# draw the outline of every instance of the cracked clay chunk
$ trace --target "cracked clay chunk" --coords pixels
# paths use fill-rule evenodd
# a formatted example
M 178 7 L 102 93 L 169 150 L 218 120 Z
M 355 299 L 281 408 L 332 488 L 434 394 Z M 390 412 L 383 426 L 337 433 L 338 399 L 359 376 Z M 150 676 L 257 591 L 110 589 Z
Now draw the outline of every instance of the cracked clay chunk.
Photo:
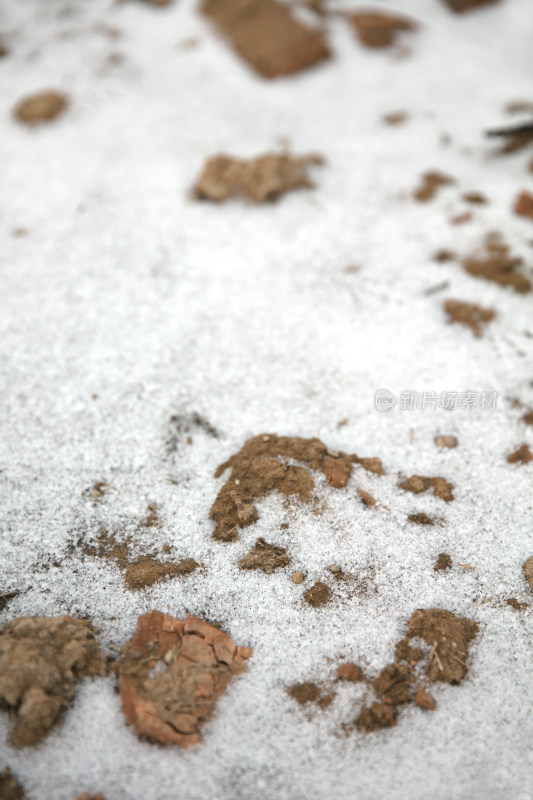
M 533 455 L 528 445 L 523 443 L 516 451 L 509 455 L 507 459 L 508 463 L 518 463 L 524 465 L 528 463 L 533 460 Z
M 274 546 L 268 543 L 262 538 L 258 538 L 255 545 L 250 552 L 239 561 L 239 567 L 243 570 L 251 570 L 260 569 L 269 574 L 273 573 L 275 569 L 284 567 L 288 565 L 290 560 L 286 553 L 286 548 Z
M 250 160 L 243 160 L 222 154 L 208 159 L 193 191 L 196 198 L 217 202 L 223 202 L 241 194 L 253 202 L 261 203 L 275 200 L 281 195 L 294 189 L 315 187 L 313 183 L 308 177 L 307 168 L 311 165 L 323 164 L 323 158 L 317 154 L 299 157 L 286 154 L 269 153 Z
M 435 496 L 449 502 L 454 500 L 453 489 L 453 485 L 441 477 L 432 477 L 432 478 L 414 475 L 408 478 L 399 484 L 399 488 L 418 494 L 426 491 L 432 488 Z
M 483 326 L 493 320 L 496 316 L 496 312 L 492 309 L 484 308 L 478 305 L 451 299 L 445 301 L 444 307 L 449 317 L 451 322 L 456 322 L 470 328 L 476 337 L 481 338 L 484 332 Z
M 190 615 L 183 621 L 157 611 L 151 611 L 139 617 L 134 637 L 122 648 L 119 669 L 119 687 L 124 715 L 140 736 L 165 744 L 176 744 L 184 748 L 202 742 L 200 728 L 212 715 L 218 698 L 234 677 L 247 669 L 246 661 L 254 652 L 248 648 L 236 646 L 228 635 L 213 626 Z
M 483 6 L 499 3 L 502 0 L 444 0 L 445 4 L 455 13 L 463 13 L 477 8 Z
M 509 286 L 519 293 L 529 293 L 532 288 L 531 280 L 517 269 L 523 264 L 523 260 L 519 257 L 512 255 L 508 246 L 499 235 L 489 234 L 485 240 L 485 254 L 468 257 L 462 263 L 463 267 L 470 275 L 497 283 L 502 286 Z
M 442 609 L 434 608 L 415 611 L 410 618 L 406 640 L 409 641 L 413 638 L 422 638 L 430 647 L 430 660 L 427 671 L 429 678 L 434 681 L 441 681 L 452 684 L 457 684 L 461 682 L 468 672 L 467 662 L 469 645 L 478 632 L 478 626 L 476 622 L 467 618 L 457 616 L 452 612 Z
M 533 556 L 531 556 L 525 563 L 524 561 L 523 568 L 524 574 L 532 590 L 533 590 Z
M 288 498 L 293 496 L 305 503 L 311 502 L 314 485 L 314 481 L 309 469 L 324 471 L 329 449 L 318 439 L 307 439 L 296 437 L 279 437 L 275 434 L 261 434 L 247 440 L 241 450 L 217 468 L 214 477 L 218 478 L 230 467 L 230 476 L 219 492 L 209 514 L 216 524 L 212 535 L 216 540 L 228 542 L 238 539 L 238 529 L 257 522 L 258 514 L 252 502 L 276 491 Z M 289 459 L 304 463 L 308 469 L 287 463 Z M 336 457 L 341 458 L 351 465 L 350 457 L 341 453 Z
M 296 73 L 309 68 L 331 55 L 324 35 L 321 31 L 307 27 L 291 16 L 287 7 L 275 0 L 204 0 L 201 11 L 211 19 L 217 29 L 229 42 L 237 53 L 261 76 L 269 79 Z
M 41 741 L 56 723 L 73 698 L 75 681 L 82 677 L 95 676 L 104 676 L 108 673 L 106 661 L 95 638 L 96 629 L 89 622 L 68 616 L 50 617 L 20 617 L 5 625 L 0 631 L 0 705 L 13 712 L 14 725 L 11 735 L 12 744 L 19 746 L 34 745 Z
M 526 217 L 533 221 L 533 195 L 526 191 L 522 191 L 518 196 L 514 206 L 514 213 L 520 216 Z
M 20 122 L 30 126 L 44 122 L 48 122 L 52 121 L 65 111 L 68 105 L 68 99 L 66 95 L 60 92 L 53 90 L 44 90 L 28 97 L 19 102 L 16 106 L 13 113 L 16 119 Z
M 437 171 L 428 171 L 422 175 L 422 180 L 420 186 L 415 190 L 414 195 L 415 200 L 422 203 L 433 200 L 440 188 L 454 184 L 455 180 L 451 177 Z
M 395 44 L 399 35 L 405 32 L 414 32 L 418 26 L 413 20 L 402 15 L 384 13 L 380 10 L 367 9 L 349 13 L 348 17 L 360 42 L 367 47 L 379 49 L 391 47 Z

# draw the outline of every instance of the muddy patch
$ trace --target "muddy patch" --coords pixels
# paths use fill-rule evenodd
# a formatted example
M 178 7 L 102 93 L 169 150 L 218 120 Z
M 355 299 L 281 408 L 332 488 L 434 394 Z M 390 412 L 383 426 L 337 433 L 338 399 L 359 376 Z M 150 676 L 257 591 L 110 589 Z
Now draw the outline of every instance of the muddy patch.
M 425 513 L 421 512 L 419 513 L 413 513 L 408 516 L 408 520 L 413 523 L 419 525 L 434 525 L 434 520 Z
M 523 570 L 525 577 L 533 591 L 533 555 L 523 564 Z
M 470 328 L 477 338 L 483 337 L 485 326 L 496 317 L 496 312 L 492 309 L 484 308 L 478 305 L 457 300 L 449 299 L 444 302 L 444 306 L 445 310 L 448 315 L 450 322 L 454 322 Z

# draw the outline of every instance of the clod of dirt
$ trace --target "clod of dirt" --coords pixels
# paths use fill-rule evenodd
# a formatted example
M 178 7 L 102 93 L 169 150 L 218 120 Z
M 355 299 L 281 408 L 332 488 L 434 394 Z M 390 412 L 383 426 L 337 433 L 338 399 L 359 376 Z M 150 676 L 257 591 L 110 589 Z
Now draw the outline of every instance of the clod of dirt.
M 255 545 L 250 552 L 239 561 L 239 568 L 245 570 L 260 569 L 269 574 L 273 573 L 275 569 L 285 567 L 289 564 L 290 560 L 286 553 L 286 548 L 274 546 L 268 543 L 262 538 L 258 538 Z
M 335 695 L 333 693 L 325 694 L 321 688 L 312 682 L 306 682 L 293 685 L 287 688 L 287 693 L 297 702 L 301 705 L 309 703 L 315 703 L 323 709 L 327 708 L 333 700 Z
M 379 10 L 363 10 L 349 13 L 346 15 L 352 24 L 360 43 L 367 47 L 380 49 L 394 46 L 400 34 L 407 32 L 414 32 L 418 26 L 413 20 L 406 16 L 383 12 Z
M 334 488 L 340 489 L 346 486 L 351 473 L 352 465 L 349 461 L 341 458 L 336 458 L 328 456 L 324 459 L 323 470 L 330 485 Z
M 452 565 L 452 560 L 449 554 L 445 553 L 440 553 L 434 566 L 434 571 L 445 571 L 451 569 Z
M 533 142 L 533 125 L 530 123 L 526 123 L 503 128 L 493 129 L 485 132 L 488 137 L 497 137 L 503 139 L 503 144 L 496 152 L 501 155 L 513 154 L 530 146 Z
M 305 592 L 304 597 L 305 601 L 311 606 L 316 608 L 321 607 L 327 604 L 331 597 L 331 590 L 325 583 L 318 581 L 309 589 Z
M 239 55 L 261 76 L 268 79 L 296 73 L 309 68 L 331 55 L 324 35 L 321 31 L 309 28 L 292 17 L 286 6 L 273 0 L 204 0 L 201 11 L 211 19 L 217 29 Z
M 532 590 L 533 590 L 533 556 L 531 556 L 525 563 L 524 561 L 523 568 L 524 574 Z
M 356 727 L 364 732 L 369 733 L 379 729 L 389 728 L 395 726 L 397 722 L 398 712 L 397 708 L 392 705 L 376 701 L 369 706 L 364 706 L 354 723 Z
M 413 197 L 419 202 L 429 202 L 435 197 L 439 189 L 445 186 L 453 185 L 455 181 L 453 178 L 437 171 L 428 171 L 422 175 L 422 180 L 420 185 L 415 191 Z
M 314 183 L 308 178 L 308 166 L 324 163 L 323 157 L 317 154 L 299 157 L 286 154 L 267 153 L 254 159 L 244 160 L 223 154 L 212 157 L 207 162 L 193 190 L 195 198 L 218 202 L 223 202 L 240 194 L 257 203 L 262 203 L 275 200 L 281 195 L 292 190 L 302 188 L 314 188 Z
M 467 223 L 473 220 L 474 216 L 471 211 L 467 211 L 460 214 L 453 216 L 450 220 L 450 224 L 458 226 L 458 225 L 462 225 Z
M 0 592 L 0 612 L 2 612 L 7 606 L 10 600 L 20 593 L 17 591 L 13 591 L 9 592 Z
M 402 639 L 396 644 L 395 651 L 395 657 L 398 662 L 403 661 L 408 663 L 412 666 L 420 662 L 424 659 L 424 651 L 419 647 L 412 647 L 406 639 Z
M 441 263 L 445 263 L 449 261 L 454 260 L 456 256 L 452 251 L 445 249 L 441 249 L 434 254 L 433 258 L 436 262 Z
M 292 581 L 296 586 L 304 582 L 305 576 L 303 572 L 299 571 L 292 573 L 291 579 Z
M 483 194 L 479 192 L 467 192 L 462 194 L 462 199 L 466 202 L 473 205 L 484 205 L 488 203 L 487 197 Z
M 96 630 L 89 622 L 66 616 L 56 617 L 20 617 L 5 625 L 0 631 L 0 705 L 12 712 L 15 722 L 11 735 L 12 744 L 19 746 L 34 745 L 41 741 L 56 723 L 73 698 L 75 681 L 82 677 L 107 675 L 107 663 L 95 638 Z
M 414 677 L 411 667 L 403 664 L 393 663 L 383 668 L 377 678 L 372 681 L 373 688 L 378 698 L 384 702 L 396 706 L 410 703 L 412 698 L 412 685 L 414 681 Z
M 357 488 L 357 492 L 361 499 L 363 503 L 367 506 L 372 507 L 376 506 L 377 502 L 373 496 L 364 490 Z
M 311 469 L 324 471 L 329 452 L 326 446 L 318 439 L 279 437 L 274 434 L 261 434 L 246 441 L 241 450 L 216 469 L 215 478 L 219 477 L 230 467 L 230 476 L 219 492 L 210 512 L 210 516 L 217 523 L 212 537 L 220 541 L 235 541 L 238 537 L 237 529 L 255 523 L 259 517 L 252 503 L 275 490 L 287 498 L 294 496 L 306 503 L 311 501 L 314 484 L 313 478 L 308 469 L 286 463 L 289 459 L 301 462 Z M 350 456 L 340 452 L 336 457 L 350 463 Z
M 24 792 L 16 777 L 12 774 L 9 767 L 5 767 L 0 774 L 0 800 L 23 800 Z
M 394 126 L 398 126 L 403 124 L 407 121 L 408 117 L 407 113 L 402 111 L 392 112 L 383 115 L 383 120 L 387 125 Z
M 4 45 L 0 42 L 0 58 L 7 57 L 5 56 L 9 55 L 9 49 Z
M 436 437 L 435 437 L 434 441 L 437 446 L 444 449 L 449 449 L 454 448 L 458 446 L 458 440 L 456 436 L 450 435 L 441 435 Z
M 533 411 L 529 411 L 525 414 L 524 414 L 522 418 L 521 418 L 523 422 L 529 425 L 533 425 Z
M 352 663 L 344 663 L 338 667 L 336 676 L 338 680 L 344 680 L 355 683 L 365 680 L 365 677 L 363 672 L 359 666 Z
M 84 792 L 75 799 L 78 800 L 105 800 L 104 796 L 99 793 L 95 794 L 92 794 L 88 792 Z M 157 0 L 148 0 L 148 2 L 153 2 L 157 5 L 163 5 L 167 3 L 163 2 L 157 2 Z
M 399 488 L 418 494 L 426 491 L 432 488 L 434 496 L 439 497 L 447 502 L 454 501 L 453 489 L 453 485 L 441 477 L 426 477 L 414 475 L 405 480 L 399 484 Z
M 434 525 L 434 521 L 429 516 L 422 512 L 418 513 L 412 514 L 408 516 L 408 520 L 416 524 L 423 525 Z
M 528 218 L 533 221 L 533 195 L 526 191 L 522 191 L 517 198 L 513 209 L 515 214 Z
M 67 96 L 63 93 L 53 90 L 44 90 L 28 97 L 17 104 L 13 113 L 15 118 L 20 122 L 31 126 L 43 122 L 49 122 L 55 119 L 66 110 L 69 102 Z
M 213 626 L 190 615 L 183 621 L 157 611 L 151 611 L 139 617 L 134 637 L 122 648 L 119 669 L 119 686 L 123 711 L 128 721 L 140 735 L 154 741 L 186 747 L 202 742 L 200 728 L 213 714 L 217 699 L 223 693 L 234 676 L 247 670 L 245 661 L 254 653 L 248 648 L 236 647 L 228 635 Z
M 463 13 L 485 5 L 491 5 L 500 2 L 500 0 L 443 0 L 449 8 L 456 13 Z
M 509 598 L 506 600 L 506 604 L 510 606 L 515 610 L 517 611 L 521 611 L 527 608 L 527 604 L 518 602 L 516 598 Z
M 418 685 L 415 696 L 414 701 L 418 706 L 426 710 L 436 710 L 436 703 L 422 683 Z
M 510 254 L 509 247 L 498 235 L 490 234 L 486 237 L 485 244 L 486 253 L 482 256 L 473 256 L 465 259 L 462 263 L 463 267 L 470 275 L 488 280 L 503 286 L 508 286 L 520 293 L 529 293 L 532 288 L 532 284 L 528 277 L 517 269 L 524 263 L 521 258 Z
M 456 322 L 470 328 L 476 337 L 482 338 L 484 330 L 483 326 L 493 320 L 496 316 L 496 312 L 492 309 L 487 309 L 475 304 L 450 299 L 445 301 L 444 307 L 449 317 L 451 322 Z
M 533 460 L 533 454 L 527 444 L 522 444 L 516 451 L 509 455 L 507 459 L 508 463 L 518 463 L 524 465 L 528 463 Z
M 376 457 L 360 458 L 356 455 L 354 453 L 351 457 L 351 461 L 356 464 L 358 464 L 363 467 L 366 471 L 382 476 L 385 474 L 381 459 Z

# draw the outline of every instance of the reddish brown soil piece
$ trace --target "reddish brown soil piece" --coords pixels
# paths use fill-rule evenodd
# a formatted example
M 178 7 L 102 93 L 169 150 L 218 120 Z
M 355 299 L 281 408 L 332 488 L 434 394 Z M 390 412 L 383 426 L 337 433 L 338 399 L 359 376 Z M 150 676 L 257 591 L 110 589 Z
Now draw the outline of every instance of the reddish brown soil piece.
M 223 202 L 240 194 L 257 203 L 262 203 L 275 200 L 281 195 L 292 190 L 302 188 L 314 188 L 314 183 L 308 178 L 308 166 L 324 163 L 322 156 L 315 154 L 299 157 L 286 154 L 267 153 L 254 159 L 246 161 L 222 154 L 213 157 L 208 160 L 193 190 L 196 198 L 217 202 Z
M 45 90 L 32 95 L 21 101 L 15 108 L 13 113 L 16 119 L 20 122 L 31 126 L 39 123 L 52 121 L 65 111 L 68 105 L 68 99 L 65 94 L 54 90 Z
M 392 705 L 376 701 L 369 706 L 364 706 L 354 723 L 356 727 L 364 732 L 369 733 L 379 729 L 389 728 L 397 725 L 398 709 Z
M 417 688 L 414 701 L 418 706 L 426 710 L 436 710 L 436 703 L 427 690 L 421 682 Z
M 517 611 L 521 611 L 527 608 L 527 604 L 518 602 L 516 598 L 509 598 L 506 600 L 506 604 L 510 606 L 515 610 Z
M 358 665 L 351 663 L 344 663 L 337 668 L 337 679 L 341 680 L 345 680 L 353 683 L 363 681 L 365 678 L 364 673 Z
M 24 792 L 16 777 L 10 771 L 9 767 L 5 767 L 0 774 L 0 800 L 23 800 Z
M 239 561 L 239 568 L 245 570 L 260 569 L 269 574 L 273 573 L 275 569 L 285 567 L 289 564 L 290 560 L 286 553 L 286 548 L 279 547 L 269 544 L 262 538 L 258 538 L 255 545 L 250 552 Z
M 424 512 L 412 514 L 408 516 L 408 520 L 416 524 L 423 525 L 434 525 L 434 521 L 427 515 Z
M 528 463 L 533 460 L 533 454 L 527 444 L 522 444 L 516 451 L 509 455 L 507 459 L 508 463 L 518 463 L 524 465 Z
M 491 5 L 500 2 L 500 0 L 443 0 L 454 13 L 463 13 L 485 5 Z
M 297 702 L 301 705 L 309 703 L 316 703 L 320 708 L 324 709 L 331 705 L 335 695 L 334 693 L 324 693 L 322 689 L 313 682 L 305 682 L 300 684 L 296 684 L 287 688 L 288 694 Z
M 305 592 L 304 597 L 305 601 L 311 606 L 316 608 L 321 607 L 327 604 L 331 597 L 331 590 L 325 583 L 318 581 L 309 589 Z
M 218 30 L 229 42 L 235 51 L 261 76 L 268 79 L 293 74 L 309 68 L 331 55 L 323 33 L 305 26 L 291 16 L 287 8 L 275 0 L 204 0 L 201 11 L 211 19 Z
M 355 454 L 351 456 L 352 462 L 360 465 L 367 471 L 381 476 L 385 474 L 381 459 L 376 457 L 364 458 L 360 458 Z
M 533 221 L 533 195 L 526 191 L 522 191 L 517 198 L 513 209 L 515 214 L 528 218 Z
M 533 590 L 533 556 L 531 556 L 525 563 L 524 561 L 523 568 L 524 574 L 532 590 Z
M 452 565 L 452 560 L 448 553 L 440 553 L 436 562 L 434 566 L 434 571 L 445 571 L 451 569 Z
M 75 799 L 78 800 L 105 800 L 104 796 L 99 793 L 96 794 L 92 794 L 88 792 L 84 792 Z M 166 3 L 157 2 L 157 0 L 148 0 L 148 2 L 154 2 L 158 5 L 163 5 Z
M 423 650 L 418 647 L 412 647 L 406 639 L 402 639 L 397 644 L 395 648 L 395 657 L 398 662 L 403 661 L 408 663 L 412 666 L 423 660 L 424 656 Z
M 200 728 L 212 716 L 218 697 L 223 693 L 234 676 L 247 670 L 245 661 L 254 652 L 247 648 L 236 647 L 228 635 L 213 626 L 190 615 L 183 621 L 157 611 L 151 611 L 139 617 L 135 636 L 122 648 L 119 670 L 119 685 L 124 715 L 140 735 L 165 744 L 175 744 L 186 747 L 202 742 Z
M 436 262 L 440 263 L 444 263 L 455 259 L 455 255 L 452 251 L 445 249 L 441 249 L 435 253 L 434 257 L 433 257 Z
M 414 198 L 419 202 L 429 202 L 435 197 L 440 188 L 454 184 L 455 180 L 451 177 L 437 171 L 428 171 L 422 175 L 422 180 L 420 186 L 414 191 Z
M 393 46 L 396 42 L 399 35 L 405 32 L 414 32 L 418 26 L 413 20 L 405 16 L 383 12 L 379 10 L 362 10 L 347 14 L 350 21 L 360 42 L 367 47 L 381 49 Z
M 383 120 L 387 125 L 394 126 L 398 126 L 403 124 L 407 121 L 408 117 L 407 113 L 402 111 L 396 112 L 391 112 L 383 116 Z
M 444 307 L 449 317 L 451 322 L 456 322 L 470 328 L 476 337 L 482 338 L 484 330 L 483 326 L 493 320 L 496 316 L 496 312 L 492 309 L 484 308 L 478 305 L 451 299 L 444 301 Z
M 533 425 L 533 411 L 529 411 L 522 417 L 522 421 L 529 425 Z
M 467 223 L 473 220 L 474 216 L 471 211 L 467 211 L 460 214 L 456 215 L 450 219 L 450 224 L 455 225 L 462 225 Z
M 488 200 L 486 196 L 480 192 L 469 192 L 463 193 L 462 198 L 467 203 L 474 205 L 484 205 L 488 203 Z
M 412 686 L 414 679 L 411 667 L 402 664 L 394 663 L 383 668 L 379 675 L 372 683 L 376 695 L 384 702 L 396 706 L 410 703 L 412 698 Z
M 453 490 L 453 485 L 441 477 L 426 477 L 414 475 L 405 480 L 399 484 L 399 488 L 418 494 L 426 491 L 432 488 L 434 495 L 448 502 L 454 501 Z
M 449 449 L 454 448 L 458 446 L 458 440 L 456 436 L 450 435 L 441 435 L 436 437 L 435 437 L 434 441 L 437 446 L 444 449 Z
M 305 574 L 301 571 L 297 571 L 292 574 L 291 578 L 293 583 L 296 585 L 302 584 L 305 578 Z
M 329 456 L 324 459 L 323 470 L 330 485 L 334 488 L 340 489 L 346 486 L 351 473 L 352 465 L 349 461 L 341 458 L 334 458 Z
M 531 291 L 532 285 L 528 277 L 517 269 L 523 264 L 522 258 L 510 254 L 508 245 L 497 235 L 492 234 L 487 237 L 485 242 L 486 254 L 482 256 L 469 257 L 462 262 L 464 269 L 473 276 L 485 279 L 497 283 L 502 286 L 508 286 L 520 293 L 527 293 Z
M 302 502 L 311 502 L 314 485 L 313 477 L 307 469 L 286 463 L 290 459 L 301 462 L 313 470 L 324 470 L 325 461 L 329 454 L 327 447 L 318 439 L 279 437 L 274 434 L 262 434 L 246 441 L 241 450 L 216 469 L 215 478 L 219 477 L 230 467 L 232 472 L 219 492 L 210 512 L 210 516 L 217 523 L 212 537 L 220 541 L 235 541 L 238 537 L 237 529 L 255 523 L 259 517 L 252 503 L 275 490 L 287 498 L 294 496 Z M 341 453 L 334 456 L 351 463 L 350 456 Z
M 105 676 L 107 672 L 107 664 L 95 638 L 96 629 L 87 621 L 75 619 L 69 616 L 51 617 L 20 617 L 5 625 L 0 631 L 0 705 L 11 711 L 15 722 L 11 736 L 13 744 L 19 746 L 34 745 L 41 741 L 56 723 L 73 698 L 75 681 L 83 677 L 100 675 Z
M 357 491 L 363 503 L 368 506 L 372 507 L 376 506 L 376 502 L 377 502 L 373 496 L 364 490 L 358 488 Z

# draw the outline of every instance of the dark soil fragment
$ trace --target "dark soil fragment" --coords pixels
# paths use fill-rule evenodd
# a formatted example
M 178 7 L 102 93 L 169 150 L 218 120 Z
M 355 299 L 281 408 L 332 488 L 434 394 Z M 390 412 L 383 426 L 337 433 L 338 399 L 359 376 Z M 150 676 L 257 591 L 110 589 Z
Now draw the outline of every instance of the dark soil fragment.
M 13 591 L 9 592 L 0 592 L 0 612 L 2 612 L 7 606 L 10 600 L 20 593 L 17 591 Z
M 481 338 L 483 335 L 483 326 L 493 320 L 496 316 L 496 312 L 492 309 L 487 309 L 475 304 L 468 303 L 461 301 L 450 299 L 445 301 L 444 306 L 447 313 L 450 318 L 450 321 L 459 323 L 471 329 L 476 337 Z
M 524 465 L 528 463 L 533 460 L 533 454 L 527 444 L 522 444 L 516 451 L 509 455 L 507 459 L 508 463 L 518 463 Z
M 388 113 L 383 116 L 383 120 L 387 125 L 394 126 L 398 126 L 403 124 L 407 121 L 408 117 L 407 113 L 402 111 L 392 112 Z
M 286 553 L 286 548 L 275 546 L 268 543 L 262 538 L 258 538 L 254 547 L 249 553 L 240 560 L 239 567 L 244 570 L 260 569 L 269 574 L 273 573 L 275 569 L 285 567 L 289 564 L 290 560 Z
M 92 794 L 88 792 L 84 792 L 75 799 L 78 800 L 105 800 L 104 796 L 99 793 L 95 794 Z M 162 5 L 166 3 L 157 2 L 157 0 L 155 0 L 155 4 Z M 148 0 L 148 2 L 154 2 L 154 0 Z
M 525 563 L 524 561 L 523 568 L 524 574 L 532 590 L 533 590 L 533 556 L 531 556 Z
M 429 693 L 424 685 L 420 683 L 417 688 L 415 695 L 414 702 L 420 707 L 426 710 L 436 710 L 436 703 Z
M 484 205 L 488 203 L 487 197 L 482 193 L 472 191 L 474 192 L 469 192 L 463 193 L 462 198 L 467 203 L 474 205 Z
M 12 774 L 9 767 L 5 767 L 0 774 L 0 800 L 23 800 L 24 792 L 16 777 Z
M 331 55 L 324 35 L 321 31 L 306 27 L 291 16 L 286 6 L 273 0 L 204 0 L 201 11 L 209 17 L 222 35 L 226 38 L 237 53 L 261 76 L 268 79 L 296 73 L 309 68 Z
M 254 159 L 244 160 L 223 154 L 212 157 L 207 162 L 193 190 L 196 198 L 217 202 L 223 202 L 241 194 L 256 203 L 262 203 L 275 200 L 282 194 L 295 189 L 315 187 L 307 174 L 309 166 L 323 163 L 322 156 L 315 154 L 299 157 L 286 154 L 267 153 Z
M 56 723 L 73 698 L 75 681 L 82 677 L 107 675 L 107 663 L 95 638 L 96 630 L 89 622 L 66 616 L 48 618 L 44 617 L 20 617 L 3 626 L 0 632 L 0 705 L 12 712 L 15 722 L 11 735 L 12 744 L 19 746 L 34 745 L 41 741 Z
M 252 656 L 251 649 L 235 646 L 229 636 L 213 626 L 190 615 L 183 621 L 157 611 L 151 611 L 139 617 L 136 631 L 132 639 L 122 648 L 119 670 L 119 686 L 123 711 L 128 721 L 140 735 L 154 741 L 186 747 L 202 742 L 200 728 L 212 716 L 218 697 L 224 692 L 234 676 L 247 670 L 245 660 Z
M 456 215 L 450 219 L 450 224 L 455 225 L 460 225 L 465 224 L 471 221 L 474 217 L 472 211 L 467 211 L 460 214 Z
M 444 449 L 449 449 L 454 448 L 458 446 L 458 440 L 456 436 L 450 435 L 441 435 L 436 437 L 435 437 L 434 441 L 437 446 Z
M 322 607 L 328 603 L 331 597 L 331 590 L 325 583 L 318 581 L 309 589 L 305 592 L 304 597 L 305 601 L 314 608 Z
M 305 682 L 300 684 L 296 684 L 287 688 L 287 693 L 297 702 L 301 705 L 309 703 L 316 703 L 320 708 L 324 709 L 331 705 L 334 698 L 334 693 L 325 694 L 321 688 L 312 682 Z
M 198 431 L 203 433 L 212 438 L 219 438 L 219 431 L 203 416 L 194 410 L 194 412 L 185 414 L 175 414 L 170 417 L 169 424 L 170 429 L 167 439 L 166 447 L 169 454 L 176 452 L 182 440 L 192 443 L 192 434 Z
M 381 459 L 376 457 L 359 458 L 358 456 L 354 454 L 351 457 L 352 462 L 360 465 L 367 471 L 381 476 L 385 474 Z
M 449 502 L 454 500 L 453 491 L 453 485 L 441 477 L 426 477 L 414 475 L 403 481 L 399 484 L 399 488 L 418 494 L 426 491 L 432 488 L 435 496 Z
M 526 191 L 522 191 L 518 196 L 513 209 L 515 214 L 528 218 L 533 221 L 533 195 Z
M 451 612 L 441 609 L 426 609 L 414 611 L 409 622 L 408 632 L 405 638 L 408 642 L 412 638 L 421 638 L 431 647 L 428 668 L 428 675 L 430 679 L 455 684 L 460 683 L 468 672 L 467 661 L 469 644 L 478 632 L 478 625 L 473 621 L 463 617 L 459 617 Z
M 9 51 L 7 47 L 0 42 L 0 58 L 7 57 L 5 56 L 9 55 Z
M 367 506 L 372 507 L 376 506 L 377 502 L 373 496 L 364 490 L 357 488 L 357 492 L 361 499 L 363 503 Z
M 529 147 L 533 142 L 533 124 L 528 124 L 490 130 L 486 131 L 486 135 L 490 137 L 497 137 L 503 139 L 503 144 L 497 151 L 498 154 L 506 155 L 515 153 Z
M 529 411 L 522 417 L 522 421 L 529 425 L 533 425 L 533 411 Z
M 414 32 L 418 26 L 413 20 L 406 16 L 389 13 L 384 13 L 380 10 L 362 10 L 346 14 L 352 24 L 360 42 L 367 47 L 381 49 L 393 46 L 396 42 L 399 35 L 405 32 Z
M 419 202 L 428 202 L 433 200 L 440 188 L 454 184 L 455 180 L 451 177 L 437 171 L 429 171 L 423 174 L 421 183 L 414 193 L 414 198 Z
M 362 670 L 358 665 L 351 663 L 344 663 L 338 667 L 336 676 L 338 680 L 344 680 L 355 683 L 366 679 Z
M 418 647 L 412 647 L 409 643 L 407 639 L 402 639 L 397 644 L 395 648 L 395 657 L 398 662 L 403 661 L 409 663 L 411 666 L 423 660 L 424 656 L 423 650 Z
M 434 257 L 433 257 L 436 262 L 441 263 L 445 263 L 449 261 L 454 260 L 456 256 L 452 251 L 445 249 L 441 249 L 435 253 Z
M 364 706 L 355 721 L 355 726 L 360 730 L 364 732 L 369 733 L 379 729 L 389 728 L 397 725 L 398 710 L 392 705 L 376 701 L 369 706 Z
M 473 256 L 465 259 L 462 263 L 465 271 L 475 277 L 483 278 L 503 286 L 508 286 L 520 293 L 530 293 L 532 285 L 528 277 L 517 269 L 524 263 L 521 258 L 510 254 L 508 245 L 497 235 L 492 234 L 486 237 L 485 244 L 486 254 L 482 256 Z
M 402 664 L 394 663 L 383 668 L 379 675 L 372 683 L 376 695 L 384 702 L 389 703 L 395 706 L 406 704 L 411 702 L 412 696 L 411 688 L 414 680 L 411 667 Z
M 451 569 L 452 565 L 452 560 L 449 554 L 445 553 L 440 553 L 434 566 L 434 571 L 445 571 Z
M 329 484 L 334 488 L 340 489 L 346 486 L 351 473 L 352 465 L 350 462 L 345 459 L 331 457 L 329 456 L 324 459 L 323 470 Z
M 305 439 L 297 437 L 279 437 L 274 434 L 262 434 L 246 441 L 241 450 L 217 468 L 214 477 L 219 478 L 229 467 L 232 473 L 220 490 L 210 512 L 211 518 L 217 523 L 212 536 L 219 541 L 235 541 L 238 537 L 238 528 L 254 524 L 259 518 L 252 502 L 276 491 L 288 498 L 294 496 L 302 502 L 311 502 L 314 484 L 310 470 L 287 463 L 289 459 L 303 463 L 311 470 L 324 470 L 329 451 L 319 439 Z M 336 456 L 351 464 L 350 456 L 341 453 Z
M 408 516 L 409 521 L 419 525 L 434 525 L 434 520 L 424 513 L 420 512 L 421 513 L 415 513 Z
M 454 13 L 463 13 L 482 6 L 495 4 L 501 1 L 499 0 L 443 0 Z
M 68 99 L 65 94 L 54 90 L 44 90 L 28 97 L 21 101 L 15 108 L 13 113 L 16 119 L 20 122 L 31 126 L 43 122 L 48 122 L 52 121 L 65 111 L 68 105 Z
M 517 611 L 521 611 L 527 608 L 527 604 L 518 602 L 516 598 L 509 598 L 506 600 L 506 604 L 510 606 L 515 610 Z

